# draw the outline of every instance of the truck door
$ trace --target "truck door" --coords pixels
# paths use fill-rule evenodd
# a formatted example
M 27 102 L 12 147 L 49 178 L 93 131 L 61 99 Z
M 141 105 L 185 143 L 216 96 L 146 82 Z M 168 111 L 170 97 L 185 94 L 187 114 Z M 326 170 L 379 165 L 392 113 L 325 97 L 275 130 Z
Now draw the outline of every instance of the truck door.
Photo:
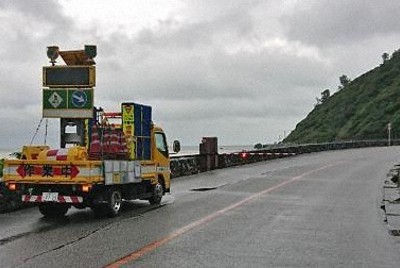
M 163 132 L 155 132 L 155 141 L 156 145 L 155 160 L 157 167 L 157 173 L 162 175 L 164 179 L 166 191 L 168 192 L 170 187 L 170 164 L 168 148 L 165 135 Z

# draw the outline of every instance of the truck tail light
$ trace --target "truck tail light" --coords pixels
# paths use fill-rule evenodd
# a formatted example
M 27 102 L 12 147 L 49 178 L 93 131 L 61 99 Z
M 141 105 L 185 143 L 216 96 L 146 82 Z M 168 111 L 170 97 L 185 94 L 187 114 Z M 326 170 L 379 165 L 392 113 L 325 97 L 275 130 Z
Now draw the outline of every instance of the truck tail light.
M 16 184 L 14 183 L 9 183 L 8 185 L 8 189 L 11 191 L 15 191 L 17 188 Z
M 90 185 L 82 185 L 82 192 L 86 192 L 86 193 L 90 191 L 91 187 Z

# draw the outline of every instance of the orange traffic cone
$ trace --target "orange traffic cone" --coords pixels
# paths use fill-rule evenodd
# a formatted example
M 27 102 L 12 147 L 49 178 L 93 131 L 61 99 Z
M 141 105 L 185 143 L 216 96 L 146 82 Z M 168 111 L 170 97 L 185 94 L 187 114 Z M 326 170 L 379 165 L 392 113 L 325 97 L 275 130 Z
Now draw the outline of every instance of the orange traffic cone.
M 90 157 L 99 157 L 101 153 L 101 147 L 98 130 L 96 123 L 92 127 L 91 140 L 90 144 L 89 153 Z
M 120 153 L 121 157 L 126 158 L 128 153 L 128 149 L 126 139 L 125 134 L 121 132 L 120 135 L 120 150 L 119 155 Z
M 111 125 L 110 143 L 110 152 L 114 155 L 112 156 L 116 156 L 120 150 L 120 146 L 118 136 L 117 130 L 115 128 L 114 124 Z
M 108 156 L 112 153 L 111 150 L 110 142 L 111 134 L 110 136 L 111 129 L 110 131 L 109 127 L 104 129 L 103 140 L 102 144 L 103 146 L 103 154 L 108 155 Z

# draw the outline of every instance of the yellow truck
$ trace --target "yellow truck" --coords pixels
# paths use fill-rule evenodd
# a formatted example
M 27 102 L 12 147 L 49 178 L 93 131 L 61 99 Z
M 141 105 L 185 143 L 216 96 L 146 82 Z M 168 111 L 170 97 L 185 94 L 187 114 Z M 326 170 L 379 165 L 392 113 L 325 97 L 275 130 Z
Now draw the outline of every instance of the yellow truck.
M 3 170 L 3 181 L 7 188 L 22 195 L 23 202 L 35 202 L 43 216 L 52 217 L 64 216 L 70 207 L 83 208 L 90 207 L 97 216 L 114 216 L 119 213 L 123 202 L 138 199 L 147 200 L 152 204 L 160 204 L 163 195 L 170 190 L 170 161 L 165 132 L 153 123 L 151 116 L 151 107 L 132 102 L 123 102 L 118 112 L 109 113 L 90 105 L 92 88 L 94 79 L 86 67 L 93 67 L 93 45 L 82 51 L 58 51 L 58 47 L 48 47 L 48 54 L 53 66 L 43 68 L 44 87 L 43 92 L 43 116 L 59 118 L 61 123 L 60 148 L 52 149 L 45 145 L 22 147 L 21 159 L 5 160 Z M 58 54 L 62 54 L 67 65 L 61 67 L 54 64 Z M 84 70 L 81 75 L 79 68 Z

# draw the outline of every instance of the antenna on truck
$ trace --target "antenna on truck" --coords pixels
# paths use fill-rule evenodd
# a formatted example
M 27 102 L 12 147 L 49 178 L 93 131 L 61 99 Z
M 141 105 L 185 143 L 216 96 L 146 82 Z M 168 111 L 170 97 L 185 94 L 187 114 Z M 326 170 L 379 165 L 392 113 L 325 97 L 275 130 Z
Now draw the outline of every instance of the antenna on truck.
M 41 126 L 42 122 L 44 118 L 42 117 L 40 120 L 40 121 L 37 127 L 31 140 L 30 144 L 31 146 L 33 142 L 36 137 L 36 136 L 38 133 Z

